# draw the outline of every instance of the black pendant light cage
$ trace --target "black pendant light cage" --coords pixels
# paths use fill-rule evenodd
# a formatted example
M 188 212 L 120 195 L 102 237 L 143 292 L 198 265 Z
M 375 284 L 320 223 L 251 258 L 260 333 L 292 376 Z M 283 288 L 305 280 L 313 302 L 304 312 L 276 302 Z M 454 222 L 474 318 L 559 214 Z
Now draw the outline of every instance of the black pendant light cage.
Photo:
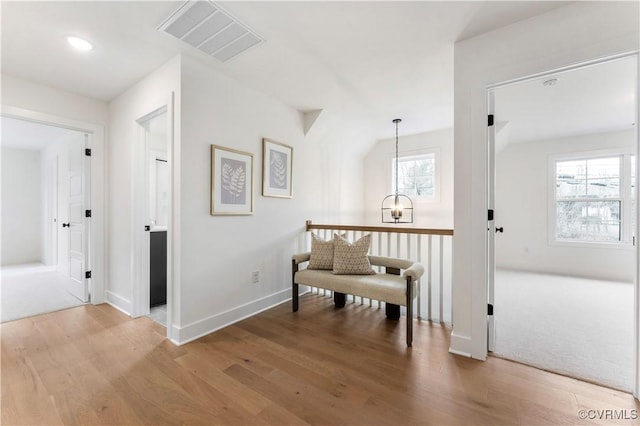
M 402 223 L 413 223 L 413 204 L 410 198 L 403 194 L 399 194 L 398 189 L 399 175 L 398 177 L 399 163 L 398 138 L 398 124 L 403 120 L 399 119 L 394 119 L 393 122 L 396 126 L 395 164 L 395 193 L 387 196 L 382 200 L 381 207 L 382 223 L 393 223 L 397 224 Z

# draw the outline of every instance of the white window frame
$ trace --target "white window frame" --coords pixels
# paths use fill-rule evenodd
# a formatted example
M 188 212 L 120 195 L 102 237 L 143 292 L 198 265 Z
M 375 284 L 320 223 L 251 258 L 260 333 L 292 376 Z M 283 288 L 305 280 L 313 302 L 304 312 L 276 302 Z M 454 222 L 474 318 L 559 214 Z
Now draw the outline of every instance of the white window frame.
M 631 178 L 631 166 L 633 158 L 636 154 L 631 148 L 620 147 L 611 149 L 550 155 L 548 165 L 548 195 L 547 199 L 548 215 L 548 244 L 552 246 L 560 246 L 589 248 L 602 248 L 633 249 L 634 243 L 632 232 L 633 220 L 632 213 L 633 203 L 638 201 L 632 199 Z M 620 156 L 623 162 L 620 179 L 621 192 L 620 196 L 621 204 L 621 241 L 600 241 L 560 240 L 556 239 L 556 226 L 557 222 L 556 211 L 557 204 L 556 199 L 556 163 L 560 161 L 575 161 Z
M 425 149 L 410 151 L 401 151 L 398 156 L 399 162 L 418 159 L 428 157 L 433 157 L 434 161 L 434 172 L 433 176 L 434 182 L 434 193 L 432 196 L 426 195 L 417 195 L 405 194 L 415 201 L 422 202 L 440 202 L 440 196 L 441 173 L 440 166 L 440 150 L 435 148 L 425 150 Z M 390 189 L 389 193 L 394 193 L 395 189 L 395 155 L 391 154 L 390 157 L 390 171 L 389 175 Z M 402 193 L 402 192 L 399 188 L 399 192 Z

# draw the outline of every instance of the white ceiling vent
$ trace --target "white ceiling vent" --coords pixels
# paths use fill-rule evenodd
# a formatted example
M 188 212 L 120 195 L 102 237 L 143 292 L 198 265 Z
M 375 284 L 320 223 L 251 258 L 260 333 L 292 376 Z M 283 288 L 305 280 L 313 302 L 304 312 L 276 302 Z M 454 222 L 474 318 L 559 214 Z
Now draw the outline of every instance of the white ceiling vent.
M 160 25 L 159 29 L 224 62 L 265 41 L 262 37 L 230 15 L 214 3 L 206 0 L 192 0 L 187 2 Z

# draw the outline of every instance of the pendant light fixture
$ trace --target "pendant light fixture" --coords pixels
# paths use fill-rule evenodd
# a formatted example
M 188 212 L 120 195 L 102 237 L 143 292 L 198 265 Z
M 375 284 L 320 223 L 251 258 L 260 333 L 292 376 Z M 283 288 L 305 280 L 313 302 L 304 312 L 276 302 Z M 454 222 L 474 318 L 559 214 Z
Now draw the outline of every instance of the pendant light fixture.
M 399 172 L 398 129 L 398 125 L 402 120 L 398 118 L 392 120 L 396 127 L 395 162 L 395 190 L 394 194 L 389 195 L 384 198 L 381 205 L 382 221 L 384 223 L 413 223 L 413 205 L 411 200 L 409 197 L 398 192 Z

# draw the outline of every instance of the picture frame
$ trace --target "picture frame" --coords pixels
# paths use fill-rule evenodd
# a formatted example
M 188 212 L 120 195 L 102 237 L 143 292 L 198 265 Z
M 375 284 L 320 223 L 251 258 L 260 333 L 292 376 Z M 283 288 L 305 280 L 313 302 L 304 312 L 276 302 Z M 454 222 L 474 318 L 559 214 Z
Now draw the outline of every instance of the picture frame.
M 292 198 L 292 177 L 293 155 L 293 147 L 267 138 L 263 138 L 263 180 L 262 195 L 266 197 L 288 198 Z
M 211 215 L 253 215 L 253 153 L 241 151 L 212 144 L 211 149 Z

